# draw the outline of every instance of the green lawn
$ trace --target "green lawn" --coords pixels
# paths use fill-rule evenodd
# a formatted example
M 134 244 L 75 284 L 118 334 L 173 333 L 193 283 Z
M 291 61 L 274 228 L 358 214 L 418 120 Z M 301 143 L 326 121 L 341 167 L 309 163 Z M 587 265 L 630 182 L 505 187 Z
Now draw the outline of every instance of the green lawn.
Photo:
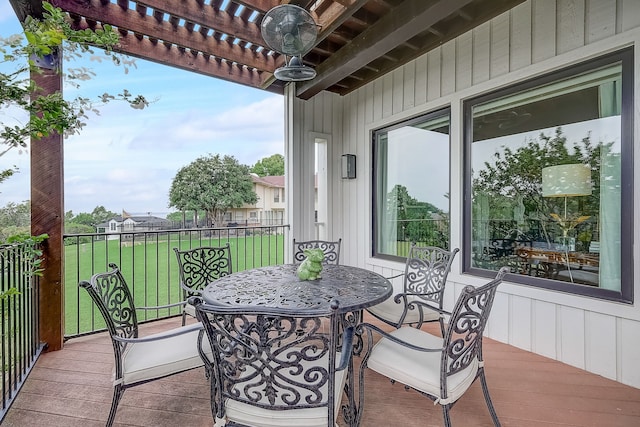
M 105 328 L 99 312 L 95 308 L 85 290 L 78 287 L 79 280 L 89 280 L 92 274 L 107 271 L 109 263 L 116 263 L 120 268 L 133 293 L 136 306 L 155 306 L 180 301 L 182 297 L 179 287 L 177 262 L 173 248 L 187 249 L 202 246 L 221 246 L 228 241 L 231 247 L 232 265 L 233 272 L 261 266 L 280 264 L 284 262 L 284 235 L 229 236 L 195 239 L 191 236 L 174 233 L 168 239 L 167 235 L 155 235 L 151 238 L 122 242 L 118 240 L 96 240 L 92 242 L 65 246 L 65 335 L 74 335 Z M 139 320 L 143 320 L 179 314 L 180 308 L 174 308 L 170 310 L 139 311 Z

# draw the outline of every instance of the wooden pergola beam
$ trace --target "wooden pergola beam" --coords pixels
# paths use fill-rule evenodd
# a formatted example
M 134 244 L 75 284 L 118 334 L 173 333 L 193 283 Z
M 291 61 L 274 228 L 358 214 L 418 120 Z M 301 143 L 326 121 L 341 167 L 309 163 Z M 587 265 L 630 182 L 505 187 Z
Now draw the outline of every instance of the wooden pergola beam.
M 470 4 L 474 0 L 440 0 L 436 1 L 418 0 L 407 0 L 376 23 L 363 32 L 316 68 L 317 75 L 314 79 L 301 84 L 297 87 L 296 96 L 304 99 L 308 99 L 325 89 L 339 82 L 351 74 L 395 47 L 399 44 L 410 39 L 466 5 Z
M 31 138 L 30 145 L 31 205 L 31 232 L 34 236 L 45 234 L 49 236 L 42 244 L 43 253 L 42 274 L 39 283 L 39 322 L 40 340 L 46 343 L 46 352 L 63 349 L 64 331 L 64 247 L 63 241 L 64 227 L 64 185 L 63 136 L 55 132 L 39 139 Z M 30 78 L 40 90 L 35 94 L 45 96 L 62 91 L 62 73 L 54 69 L 42 69 L 40 73 L 32 70 Z
M 30 199 L 31 215 L 31 234 L 35 236 L 45 234 L 50 237 L 42 243 L 43 256 L 42 275 L 39 280 L 39 310 L 38 315 L 39 339 L 46 344 L 45 351 L 53 351 L 62 349 L 64 340 L 64 252 L 63 238 L 64 228 L 64 207 L 63 136 L 56 133 L 37 139 L 30 139 L 30 167 L 31 189 Z M 62 73 L 55 69 L 42 69 L 41 72 L 32 71 L 30 77 L 38 89 L 34 96 L 62 92 Z M 22 23 L 27 16 L 41 17 L 44 10 L 40 0 L 9 0 L 18 18 Z M 59 61 L 61 64 L 61 52 Z

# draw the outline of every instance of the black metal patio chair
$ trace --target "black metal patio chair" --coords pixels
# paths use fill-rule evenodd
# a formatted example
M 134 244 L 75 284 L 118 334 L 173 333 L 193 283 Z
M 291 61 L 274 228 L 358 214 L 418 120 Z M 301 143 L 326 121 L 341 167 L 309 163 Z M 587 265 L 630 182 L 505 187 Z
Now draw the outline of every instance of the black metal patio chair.
M 342 238 L 340 238 L 336 241 L 313 240 L 305 241 L 297 241 L 293 238 L 293 263 L 298 264 L 304 261 L 306 257 L 304 253 L 304 249 L 314 249 L 318 248 L 323 250 L 324 256 L 323 264 L 329 264 L 340 265 L 340 251 Z
M 238 306 L 205 304 L 198 296 L 189 299 L 195 307 L 198 320 L 203 324 L 207 337 L 200 340 L 209 341 L 214 350 L 214 357 L 210 360 L 206 354 L 203 359 L 211 372 L 211 404 L 214 426 L 258 426 L 262 427 L 305 426 L 335 426 L 340 406 L 352 350 L 353 327 L 347 328 L 339 345 L 338 340 L 338 328 L 339 318 L 337 301 L 332 301 L 330 312 L 320 314 L 302 310 L 297 313 L 289 309 L 278 309 L 259 306 Z
M 367 309 L 373 316 L 384 322 L 397 328 L 406 324 L 419 328 L 426 322 L 438 321 L 443 335 L 445 328 L 441 313 L 446 282 L 453 260 L 460 249 L 456 248 L 451 251 L 431 246 L 420 247 L 412 243 L 405 265 L 405 270 L 402 274 L 388 278 L 403 277 L 402 290 L 380 304 Z
M 110 264 L 110 271 L 93 275 L 89 281 L 81 281 L 78 285 L 87 291 L 103 317 L 112 341 L 115 361 L 114 372 L 114 388 L 111 408 L 106 425 L 111 426 L 114 421 L 118 405 L 126 389 L 138 385 L 203 366 L 202 354 L 211 355 L 210 346 L 198 346 L 198 336 L 202 330 L 202 324 L 196 323 L 140 338 L 136 310 L 155 310 L 175 306 L 176 304 L 154 307 L 135 307 L 131 292 L 119 268 L 114 264 Z
M 404 326 L 388 334 L 374 325 L 363 323 L 358 327 L 357 334 L 365 334 L 366 347 L 360 369 L 360 400 L 364 400 L 364 370 L 368 368 L 374 371 L 421 393 L 442 407 L 445 426 L 449 427 L 451 423 L 449 411 L 476 380 L 480 379 L 485 401 L 495 426 L 501 426 L 491 399 L 486 380 L 482 350 L 483 333 L 493 304 L 496 291 L 504 276 L 509 271 L 509 267 L 503 267 L 492 281 L 480 287 L 466 286 L 462 291 L 451 313 L 446 332 L 442 338 L 422 330 Z M 373 332 L 381 335 L 379 341 L 373 346 Z M 443 310 L 443 314 L 450 314 Z
M 230 247 L 230 243 L 218 247 L 204 246 L 186 250 L 180 250 L 174 247 L 179 269 L 180 284 L 183 294 L 183 299 L 186 303 L 182 313 L 182 325 L 186 324 L 186 314 L 195 317 L 195 311 L 192 305 L 188 304 L 188 299 L 192 296 L 196 296 L 200 295 L 206 286 L 220 277 L 228 275 L 232 273 L 232 265 Z

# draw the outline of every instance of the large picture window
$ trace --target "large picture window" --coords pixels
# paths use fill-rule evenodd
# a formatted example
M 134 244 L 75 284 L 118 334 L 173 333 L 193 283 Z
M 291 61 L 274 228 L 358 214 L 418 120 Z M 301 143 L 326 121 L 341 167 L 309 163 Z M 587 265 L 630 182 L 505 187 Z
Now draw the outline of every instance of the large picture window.
M 412 242 L 422 245 L 436 246 L 449 249 L 449 161 L 450 149 L 449 126 L 449 109 L 387 127 L 373 132 L 373 162 L 374 166 L 373 183 L 373 232 L 374 238 L 373 255 L 380 257 L 406 257 L 409 247 Z
M 632 155 L 632 51 L 624 51 L 470 101 L 465 104 L 466 174 L 465 203 L 465 270 L 489 276 L 503 266 L 509 266 L 515 281 L 542 287 L 630 302 L 632 298 Z

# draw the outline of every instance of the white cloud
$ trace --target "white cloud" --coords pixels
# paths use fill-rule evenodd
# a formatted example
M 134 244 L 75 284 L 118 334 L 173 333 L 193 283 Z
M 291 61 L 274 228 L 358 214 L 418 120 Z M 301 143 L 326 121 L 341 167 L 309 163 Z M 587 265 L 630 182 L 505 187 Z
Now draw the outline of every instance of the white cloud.
M 121 67 L 115 67 L 107 61 L 101 63 L 88 57 L 64 65 L 68 68 L 88 67 L 98 75 L 82 83 L 81 90 L 65 86 L 64 93 L 67 99 L 83 96 L 93 99 L 103 93 L 117 94 L 126 89 L 133 94 L 143 94 L 152 104 L 145 110 L 135 110 L 120 101 L 100 106 L 100 116 L 91 114 L 82 133 L 67 138 L 64 143 L 65 211 L 90 212 L 99 204 L 117 213 L 122 209 L 135 213 L 168 213 L 168 194 L 172 180 L 179 169 L 199 157 L 211 154 L 232 155 L 241 163 L 251 165 L 263 158 L 277 153 L 284 154 L 284 97 L 205 76 L 141 60 L 126 75 Z M 20 155 L 14 150 L 0 158 L 0 170 L 16 163 L 21 171 L 0 186 L 0 208 L 10 202 L 21 202 L 30 198 L 29 154 Z M 9 2 L 0 2 L 0 28 L 3 38 L 21 31 Z M 0 123 L 7 123 L 6 114 L 0 117 Z

